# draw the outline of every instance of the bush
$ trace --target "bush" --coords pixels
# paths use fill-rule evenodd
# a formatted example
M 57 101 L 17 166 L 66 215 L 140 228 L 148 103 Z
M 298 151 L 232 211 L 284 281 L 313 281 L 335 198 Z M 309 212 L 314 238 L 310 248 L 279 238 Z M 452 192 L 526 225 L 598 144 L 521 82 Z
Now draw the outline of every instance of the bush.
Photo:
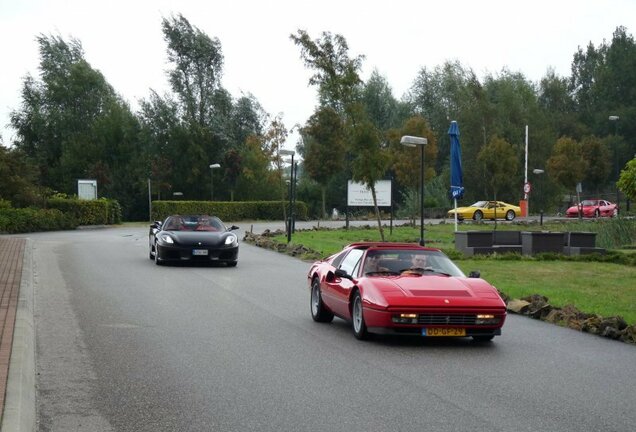
M 58 196 L 49 199 L 47 203 L 49 207 L 70 214 L 77 219 L 80 225 L 95 225 L 116 224 L 121 223 L 122 215 L 122 211 L 121 207 L 117 201 L 104 198 L 93 200 L 81 200 L 77 198 L 70 198 Z
M 166 217 L 172 214 L 207 214 L 214 215 L 225 221 L 254 220 L 283 220 L 283 210 L 288 211 L 288 202 L 284 201 L 260 201 L 238 202 L 198 201 L 152 201 L 152 220 L 162 220 Z M 296 201 L 295 212 L 297 220 L 306 220 L 308 212 L 305 203 L 300 201 Z
M 75 229 L 78 225 L 77 220 L 73 215 L 64 213 L 56 209 L 45 209 L 23 208 L 16 209 L 2 207 L 0 210 L 0 232 L 5 233 L 20 233 L 46 231 L 63 230 Z

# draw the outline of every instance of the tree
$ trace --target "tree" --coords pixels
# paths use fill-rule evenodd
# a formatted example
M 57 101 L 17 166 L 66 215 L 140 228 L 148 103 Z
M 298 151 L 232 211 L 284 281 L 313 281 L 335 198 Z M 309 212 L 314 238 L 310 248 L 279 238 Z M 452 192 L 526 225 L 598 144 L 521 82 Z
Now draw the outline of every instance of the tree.
M 38 169 L 38 183 L 46 188 L 69 194 L 75 193 L 77 178 L 94 178 L 98 181 L 100 195 L 116 198 L 122 203 L 125 218 L 139 214 L 140 202 L 139 195 L 143 187 L 137 165 L 141 156 L 137 144 L 139 125 L 129 108 L 119 97 L 100 72 L 96 70 L 85 60 L 81 43 L 73 38 L 69 43 L 60 37 L 40 35 L 37 39 L 40 52 L 40 81 L 28 75 L 24 81 L 22 93 L 22 108 L 11 113 L 11 123 L 17 132 L 15 147 L 22 151 Z
M 633 201 L 636 201 L 636 157 L 627 163 L 625 167 L 621 172 L 619 179 L 617 183 L 618 188 L 624 193 L 627 198 Z
M 16 207 L 23 207 L 40 203 L 41 199 L 38 189 L 35 185 L 36 179 L 35 170 L 21 151 L 4 147 L 0 141 L 0 200 L 6 200 L 12 203 Z
M 380 144 L 381 142 L 380 133 L 368 119 L 360 121 L 360 115 L 357 115 L 358 120 L 355 125 L 351 129 L 352 136 L 350 141 L 352 158 L 351 165 L 353 181 L 365 184 L 371 192 L 373 200 L 375 213 L 381 238 L 384 242 L 384 236 L 379 209 L 377 203 L 375 183 L 384 176 L 389 165 L 389 158 L 385 150 L 381 149 Z
M 551 157 L 547 160 L 547 174 L 558 184 L 562 186 L 571 192 L 575 189 L 577 184 L 583 181 L 588 167 L 588 163 L 584 156 L 582 147 L 580 143 L 573 139 L 568 137 L 562 137 L 555 143 Z
M 489 143 L 480 150 L 477 159 L 482 171 L 481 172 L 482 177 L 486 179 L 487 184 L 494 200 L 497 200 L 498 193 L 503 191 L 510 192 L 514 189 L 515 183 L 515 175 L 518 170 L 518 158 L 514 147 L 503 138 L 494 137 Z
M 386 131 L 390 129 L 399 127 L 402 121 L 401 116 L 404 109 L 404 105 L 397 101 L 393 95 L 392 90 L 386 78 L 380 75 L 378 71 L 374 70 L 362 89 L 361 101 L 370 119 L 377 129 L 382 131 Z
M 321 213 L 323 220 L 326 216 L 326 192 L 329 181 L 344 168 L 345 144 L 345 131 L 343 123 L 337 112 L 332 107 L 324 107 L 318 109 L 310 118 L 302 131 L 304 138 L 304 170 L 310 178 L 318 183 L 321 189 Z
M 301 48 L 301 55 L 306 67 L 315 71 L 309 81 L 309 85 L 317 85 L 320 105 L 330 107 L 342 114 L 352 115 L 352 104 L 359 99 L 359 90 L 362 83 L 359 74 L 364 56 L 349 57 L 349 48 L 345 38 L 339 34 L 333 35 L 329 32 L 323 32 L 320 39 L 312 40 L 306 31 L 298 30 L 296 35 L 289 35 L 293 42 Z
M 585 136 L 581 143 L 581 148 L 583 156 L 587 163 L 588 168 L 584 180 L 587 185 L 592 188 L 598 193 L 600 189 L 607 181 L 610 174 L 611 166 L 611 153 L 607 145 L 595 136 Z

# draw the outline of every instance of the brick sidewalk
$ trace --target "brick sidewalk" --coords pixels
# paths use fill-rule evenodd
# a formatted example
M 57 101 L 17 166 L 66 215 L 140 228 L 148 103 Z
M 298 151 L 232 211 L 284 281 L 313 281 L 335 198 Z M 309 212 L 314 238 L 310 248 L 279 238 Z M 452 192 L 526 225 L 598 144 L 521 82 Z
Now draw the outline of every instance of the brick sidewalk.
M 0 419 L 4 410 L 9 365 L 11 354 L 16 316 L 22 272 L 23 259 L 26 240 L 18 238 L 0 238 Z

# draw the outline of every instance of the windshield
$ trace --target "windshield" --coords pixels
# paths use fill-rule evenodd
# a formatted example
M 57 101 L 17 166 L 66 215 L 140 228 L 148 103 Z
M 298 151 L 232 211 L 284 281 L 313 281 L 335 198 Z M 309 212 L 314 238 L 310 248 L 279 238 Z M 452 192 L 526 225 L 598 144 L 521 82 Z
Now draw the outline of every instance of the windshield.
M 471 205 L 470 207 L 475 207 L 482 208 L 486 206 L 488 202 L 486 201 L 478 201 Z
M 162 229 L 166 231 L 226 231 L 225 227 L 221 221 L 217 217 L 206 215 L 175 215 L 167 218 L 163 225 Z
M 446 255 L 438 251 L 416 250 L 377 250 L 371 249 L 366 254 L 362 268 L 363 275 L 374 276 L 399 275 L 406 271 L 413 270 L 421 272 L 427 272 L 438 273 L 458 277 L 466 277 L 463 273 Z
M 597 205 L 598 202 L 594 200 L 583 200 L 581 204 L 583 206 L 593 206 Z

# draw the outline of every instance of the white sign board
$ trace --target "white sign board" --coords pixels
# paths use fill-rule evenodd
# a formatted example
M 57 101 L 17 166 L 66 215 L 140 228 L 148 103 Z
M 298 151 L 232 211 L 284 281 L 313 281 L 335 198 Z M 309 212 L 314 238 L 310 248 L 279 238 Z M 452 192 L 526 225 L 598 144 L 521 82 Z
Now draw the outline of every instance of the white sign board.
M 371 190 L 365 185 L 366 184 L 354 182 L 350 180 L 348 181 L 347 200 L 347 206 L 374 206 Z M 391 184 L 391 180 L 380 180 L 375 183 L 375 188 L 378 207 L 391 207 L 391 193 L 392 189 Z
M 78 195 L 79 199 L 92 200 L 97 199 L 97 180 L 78 180 Z

